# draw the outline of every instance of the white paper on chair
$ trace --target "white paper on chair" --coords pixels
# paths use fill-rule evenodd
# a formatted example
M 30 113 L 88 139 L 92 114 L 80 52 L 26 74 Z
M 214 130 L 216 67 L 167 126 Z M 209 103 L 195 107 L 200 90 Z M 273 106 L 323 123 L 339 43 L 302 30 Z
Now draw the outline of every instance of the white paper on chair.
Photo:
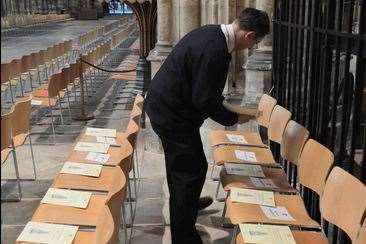
M 224 164 L 227 174 L 237 175 L 246 176 L 259 177 L 264 178 L 265 176 L 261 167 L 262 166 L 257 165 L 241 164 L 226 163 Z
M 86 142 L 78 142 L 75 147 L 74 150 L 79 151 L 84 151 L 100 153 L 107 153 L 109 148 L 109 144 L 100 143 Z
M 64 225 L 58 224 L 54 224 L 35 222 L 28 222 L 21 233 L 17 238 L 17 242 L 29 242 L 33 243 L 52 244 L 71 244 L 73 241 L 78 230 L 78 226 Z
M 112 146 L 120 146 L 117 142 L 115 138 L 111 137 L 99 136 L 96 137 L 97 141 L 97 142 L 111 145 Z
M 285 207 L 281 206 L 272 207 L 266 206 L 260 206 L 264 214 L 265 214 L 267 218 L 272 219 L 286 221 L 294 221 L 294 219 L 290 214 Z
M 42 104 L 42 102 L 43 101 L 39 100 L 32 99 L 31 101 L 31 105 L 38 106 Z
M 243 144 L 247 144 L 249 143 L 245 140 L 244 136 L 240 135 L 230 134 L 226 134 L 226 136 L 228 139 L 230 141 L 234 143 Z
M 257 162 L 256 156 L 254 152 L 251 152 L 239 150 L 235 150 L 235 155 L 237 159 L 243 160 L 249 162 Z
M 85 134 L 91 136 L 98 136 L 111 137 L 115 138 L 116 136 L 116 130 L 114 129 L 96 128 L 91 127 L 87 127 Z
M 252 183 L 255 187 L 274 188 L 279 188 L 274 184 L 273 180 L 269 179 L 262 178 L 250 177 L 250 179 Z
M 53 204 L 58 205 L 67 206 L 85 209 L 87 206 L 89 202 L 92 193 L 91 192 L 81 191 L 70 190 L 53 188 L 49 188 L 45 195 L 41 201 L 41 203 Z
M 230 193 L 230 195 L 231 201 L 236 202 L 240 202 L 245 203 L 262 205 L 269 206 L 275 206 L 274 195 L 274 193 L 269 191 L 265 191 L 249 189 L 238 188 L 232 187 Z
M 84 175 L 86 176 L 99 177 L 102 169 L 102 165 L 98 165 L 82 163 L 71 162 L 67 161 L 68 162 L 65 162 L 60 172 L 60 173 L 67 174 Z
M 88 153 L 85 159 L 90 161 L 99 163 L 103 164 L 107 162 L 109 160 L 110 156 L 109 154 L 105 154 L 101 153 L 89 152 L 91 153 Z
M 238 224 L 245 243 L 260 244 L 269 244 L 267 243 L 276 244 L 296 244 L 296 242 L 289 227 L 288 226 L 272 225 L 247 224 L 246 224 Z

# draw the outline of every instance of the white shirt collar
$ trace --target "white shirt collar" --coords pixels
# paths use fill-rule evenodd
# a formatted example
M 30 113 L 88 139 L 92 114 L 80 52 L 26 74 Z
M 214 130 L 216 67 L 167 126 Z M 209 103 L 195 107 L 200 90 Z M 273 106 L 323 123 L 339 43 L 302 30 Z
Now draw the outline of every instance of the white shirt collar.
M 230 53 L 234 50 L 235 44 L 235 37 L 234 30 L 232 24 L 224 25 L 226 24 L 221 24 L 220 26 L 222 31 L 225 36 L 226 41 L 229 53 Z

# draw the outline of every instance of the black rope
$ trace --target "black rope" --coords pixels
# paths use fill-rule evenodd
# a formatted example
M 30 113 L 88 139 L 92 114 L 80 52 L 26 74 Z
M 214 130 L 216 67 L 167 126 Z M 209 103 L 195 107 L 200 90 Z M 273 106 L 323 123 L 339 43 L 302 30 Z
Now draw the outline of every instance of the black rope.
M 81 60 L 82 62 L 88 64 L 88 65 L 93 67 L 97 69 L 105 72 L 116 73 L 126 73 L 134 71 L 136 71 L 136 69 L 126 70 L 110 70 L 104 69 L 100 67 L 94 65 L 82 59 Z

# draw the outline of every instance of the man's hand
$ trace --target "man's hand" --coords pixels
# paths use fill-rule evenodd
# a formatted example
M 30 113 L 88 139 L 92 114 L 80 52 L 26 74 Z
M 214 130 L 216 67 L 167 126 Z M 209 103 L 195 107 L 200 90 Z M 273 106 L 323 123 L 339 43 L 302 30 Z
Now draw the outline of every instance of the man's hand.
M 238 117 L 238 124 L 242 124 L 247 122 L 251 119 L 254 119 L 255 117 L 256 116 L 247 115 L 239 114 Z

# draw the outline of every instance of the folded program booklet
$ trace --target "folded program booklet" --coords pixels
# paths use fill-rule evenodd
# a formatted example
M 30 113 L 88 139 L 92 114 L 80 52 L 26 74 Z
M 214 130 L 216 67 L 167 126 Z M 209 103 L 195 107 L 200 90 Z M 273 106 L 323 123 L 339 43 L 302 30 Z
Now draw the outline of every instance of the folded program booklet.
M 231 104 L 226 101 L 223 101 L 223 106 L 228 110 L 235 113 L 243 115 L 249 115 L 255 117 L 259 117 L 261 114 L 257 107 L 244 107 L 239 105 L 235 105 Z

